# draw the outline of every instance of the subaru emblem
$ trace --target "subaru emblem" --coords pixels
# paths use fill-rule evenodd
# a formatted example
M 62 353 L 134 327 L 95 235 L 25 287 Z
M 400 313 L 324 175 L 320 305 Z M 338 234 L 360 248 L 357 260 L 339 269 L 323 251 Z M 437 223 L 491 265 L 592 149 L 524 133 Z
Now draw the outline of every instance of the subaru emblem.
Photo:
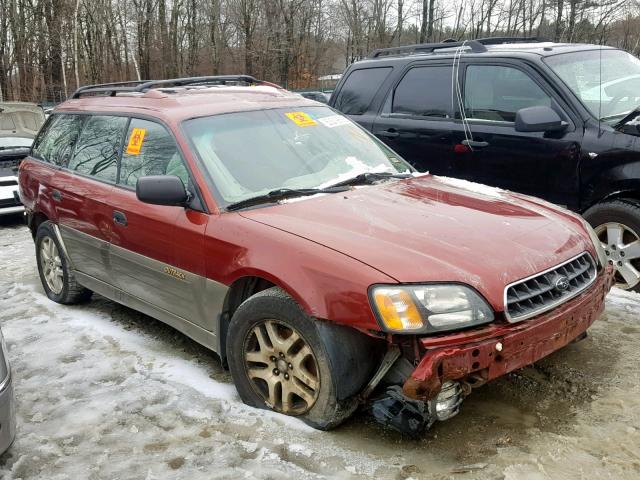
M 560 291 L 564 291 L 568 289 L 570 285 L 569 283 L 569 279 L 565 276 L 560 276 L 556 278 L 555 282 L 555 286 L 556 290 Z

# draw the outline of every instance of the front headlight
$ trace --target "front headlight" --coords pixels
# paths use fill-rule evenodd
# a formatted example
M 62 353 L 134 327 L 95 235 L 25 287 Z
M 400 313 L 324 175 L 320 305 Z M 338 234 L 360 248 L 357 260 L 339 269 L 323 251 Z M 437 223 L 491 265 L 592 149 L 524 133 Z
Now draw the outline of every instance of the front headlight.
M 371 290 L 371 299 L 372 305 L 382 326 L 385 331 L 397 333 L 430 333 L 458 329 L 488 323 L 494 320 L 493 312 L 485 300 L 471 288 L 464 285 L 452 284 L 435 284 L 431 285 L 422 285 L 374 286 Z
M 587 221 L 583 220 L 584 226 L 588 233 L 596 251 L 597 255 L 597 259 L 600 265 L 600 266 L 604 267 L 607 263 L 608 260 L 605 253 L 602 243 L 598 237 L 595 231 Z

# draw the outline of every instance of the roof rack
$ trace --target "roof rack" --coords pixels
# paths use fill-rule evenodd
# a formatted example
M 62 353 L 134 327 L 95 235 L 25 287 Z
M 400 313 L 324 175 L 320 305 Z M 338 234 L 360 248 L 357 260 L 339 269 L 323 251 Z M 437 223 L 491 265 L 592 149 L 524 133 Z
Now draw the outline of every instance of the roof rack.
M 545 37 L 489 37 L 485 38 L 475 40 L 483 45 L 513 44 L 511 43 L 539 43 L 550 42 L 551 40 Z
M 368 58 L 378 58 L 386 56 L 396 56 L 417 54 L 424 53 L 433 53 L 439 49 L 446 49 L 462 47 L 469 47 L 473 53 L 484 53 L 488 51 L 486 45 L 493 45 L 515 43 L 531 43 L 548 42 L 548 39 L 541 37 L 489 37 L 472 40 L 458 41 L 450 39 L 437 43 L 428 43 L 411 45 L 379 49 L 375 50 Z
M 437 43 L 428 43 L 411 45 L 379 49 L 375 50 L 368 58 L 377 58 L 385 56 L 404 55 L 409 55 L 419 53 L 433 53 L 435 50 L 449 48 L 455 48 L 464 46 L 468 46 L 474 53 L 483 53 L 488 50 L 481 44 L 474 40 L 469 40 L 465 41 L 448 41 Z
M 115 96 L 119 93 L 128 92 L 145 92 L 153 88 L 163 88 L 194 86 L 219 85 L 242 82 L 251 85 L 260 85 L 271 86 L 277 88 L 282 88 L 275 84 L 257 79 L 249 75 L 220 75 L 216 76 L 211 76 L 191 77 L 168 79 L 131 81 L 100 84 L 83 86 L 77 89 L 70 98 L 76 99 L 86 94 L 105 94 L 105 96 Z

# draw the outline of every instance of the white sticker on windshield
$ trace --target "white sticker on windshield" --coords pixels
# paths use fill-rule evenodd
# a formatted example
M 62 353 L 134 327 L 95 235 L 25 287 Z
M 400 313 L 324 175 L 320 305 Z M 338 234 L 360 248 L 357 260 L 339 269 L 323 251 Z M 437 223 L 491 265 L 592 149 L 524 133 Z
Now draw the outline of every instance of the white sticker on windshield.
M 334 115 L 317 119 L 317 120 L 325 126 L 329 128 L 334 128 L 340 126 L 347 125 L 351 125 L 351 122 L 346 117 L 339 115 Z

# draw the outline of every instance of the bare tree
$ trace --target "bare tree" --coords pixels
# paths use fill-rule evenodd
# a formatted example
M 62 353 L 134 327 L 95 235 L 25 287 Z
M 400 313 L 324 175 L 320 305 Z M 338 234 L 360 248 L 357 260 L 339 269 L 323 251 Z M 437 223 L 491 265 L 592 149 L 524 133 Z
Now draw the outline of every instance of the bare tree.
M 373 49 L 406 43 L 433 41 L 449 37 L 461 39 L 483 36 L 548 36 L 559 41 L 575 41 L 616 45 L 636 53 L 640 44 L 640 8 L 637 0 L 0 0 L 0 99 L 60 101 L 76 86 L 84 83 L 222 73 L 249 73 L 293 88 L 316 87 L 320 75 L 341 72 L 348 63 L 364 58 Z

